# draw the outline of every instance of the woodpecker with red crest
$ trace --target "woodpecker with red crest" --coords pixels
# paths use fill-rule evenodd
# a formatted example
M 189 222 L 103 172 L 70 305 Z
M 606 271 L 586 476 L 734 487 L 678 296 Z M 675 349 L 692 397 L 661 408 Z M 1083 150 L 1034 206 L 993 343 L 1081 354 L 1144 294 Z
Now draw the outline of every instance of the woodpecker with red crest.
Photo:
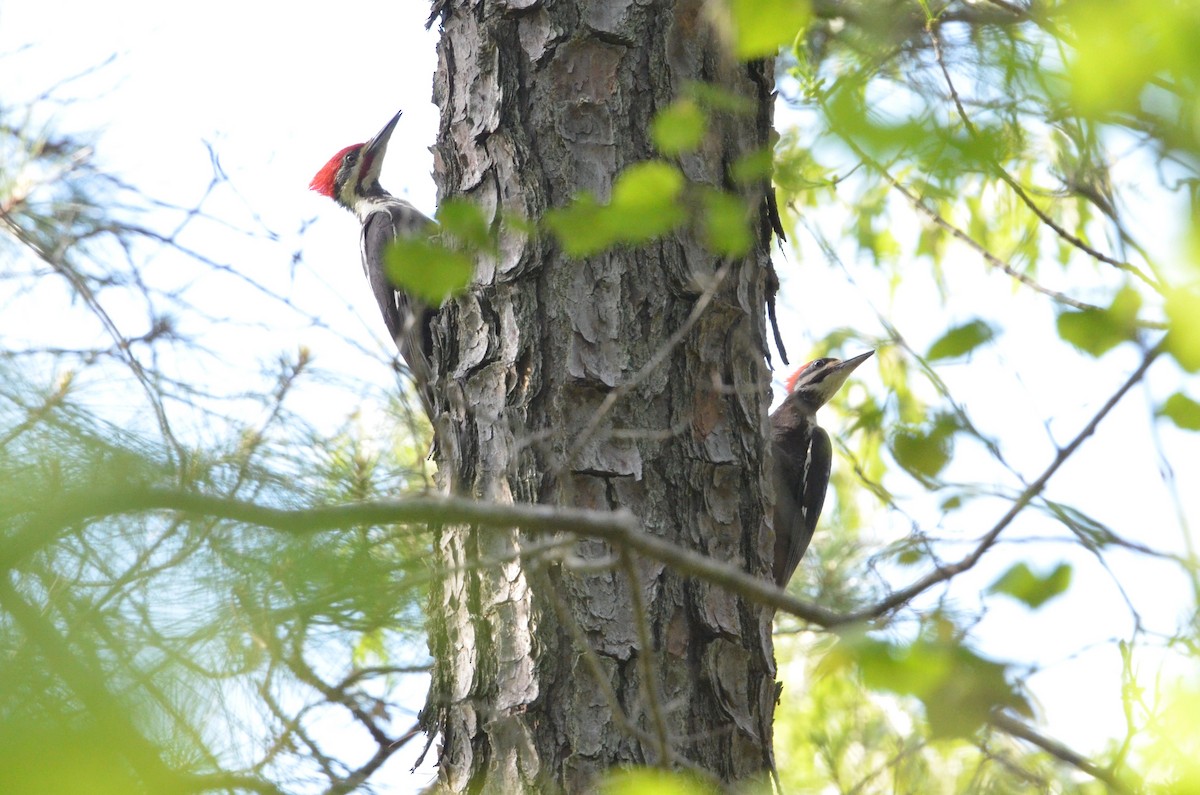
M 816 423 L 816 413 L 842 386 L 852 371 L 875 352 L 868 352 L 846 360 L 823 358 L 811 361 L 787 380 L 788 393 L 781 405 L 770 417 L 775 497 L 774 524 L 775 533 L 774 558 L 774 578 L 779 587 L 786 586 L 811 542 L 824 502 L 831 471 L 832 447 L 828 434 Z
M 362 225 L 360 244 L 364 272 L 381 311 L 386 326 L 415 380 L 427 414 L 432 410 L 428 395 L 430 372 L 429 360 L 432 344 L 429 324 L 434 311 L 418 299 L 396 288 L 387 277 L 384 261 L 384 248 L 397 237 L 428 236 L 436 227 L 435 223 L 406 201 L 391 195 L 380 186 L 379 177 L 390 137 L 402 113 L 398 112 L 370 141 L 346 147 L 333 156 L 311 180 L 310 189 L 330 198 L 356 215 Z

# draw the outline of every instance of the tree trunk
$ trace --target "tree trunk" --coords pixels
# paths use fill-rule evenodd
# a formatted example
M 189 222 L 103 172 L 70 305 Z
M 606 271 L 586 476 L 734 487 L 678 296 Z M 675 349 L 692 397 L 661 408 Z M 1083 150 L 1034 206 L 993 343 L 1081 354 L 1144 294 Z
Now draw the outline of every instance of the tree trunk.
M 772 538 L 764 519 L 763 464 L 768 396 L 763 312 L 770 239 L 761 186 L 742 189 L 756 241 L 749 256 L 728 263 L 705 250 L 696 231 L 688 228 L 649 246 L 624 247 L 581 261 L 567 258 L 548 236 L 521 237 L 501 224 L 499 253 L 479 266 L 475 286 L 441 312 L 435 332 L 439 475 L 445 488 L 483 500 L 631 510 L 649 532 L 770 579 Z M 586 538 L 555 548 L 544 535 L 447 526 L 434 542 L 439 578 L 431 598 L 430 647 L 436 664 L 423 726 L 441 734 L 439 788 L 450 791 L 586 791 L 612 765 L 646 764 L 703 769 L 725 783 L 766 777 L 772 769 L 772 718 L 776 695 L 769 611 L 712 585 Z M 652 117 L 698 80 L 748 100 L 753 111 L 711 115 L 704 147 L 678 162 L 690 181 L 730 191 L 733 161 L 770 145 L 772 64 L 741 64 L 726 53 L 701 0 L 450 1 L 445 9 L 434 96 L 442 112 L 435 167 L 441 198 L 464 196 L 486 210 L 535 220 L 585 190 L 605 201 L 621 169 L 655 156 L 649 133 Z M 668 338 L 685 326 L 702 292 L 716 283 L 712 300 L 678 343 L 667 350 Z M 620 399 L 596 419 L 614 389 Z

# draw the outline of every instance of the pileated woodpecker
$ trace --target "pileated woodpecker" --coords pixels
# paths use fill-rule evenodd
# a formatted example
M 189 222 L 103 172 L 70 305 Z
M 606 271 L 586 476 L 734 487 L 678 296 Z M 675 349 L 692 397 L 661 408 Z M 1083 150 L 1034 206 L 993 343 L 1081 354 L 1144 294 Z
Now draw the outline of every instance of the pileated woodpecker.
M 417 299 L 394 287 L 386 275 L 383 258 L 386 245 L 398 237 L 428 235 L 436 224 L 405 200 L 392 196 L 379 185 L 379 178 L 389 139 L 402 113 L 398 112 L 370 141 L 346 147 L 333 156 L 311 180 L 310 189 L 330 198 L 354 213 L 362 223 L 361 252 L 364 272 L 379 306 L 388 330 L 414 378 L 428 414 L 432 410 L 428 396 L 429 380 L 429 357 L 432 345 L 429 323 L 434 311 Z
M 781 405 L 770 417 L 775 497 L 774 524 L 775 533 L 774 558 L 774 578 L 779 587 L 786 586 L 811 542 L 824 503 L 831 470 L 832 448 L 828 434 L 816 423 L 816 413 L 840 388 L 854 369 L 872 355 L 874 350 L 849 359 L 820 358 L 807 364 L 787 380 L 788 393 Z

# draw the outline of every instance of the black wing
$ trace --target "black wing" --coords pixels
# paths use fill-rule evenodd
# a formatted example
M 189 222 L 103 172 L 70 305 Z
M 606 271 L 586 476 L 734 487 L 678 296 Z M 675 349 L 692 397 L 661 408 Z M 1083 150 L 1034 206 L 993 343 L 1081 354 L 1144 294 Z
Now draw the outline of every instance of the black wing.
M 427 415 L 433 417 L 430 391 L 431 369 L 429 360 L 432 350 L 432 333 L 430 325 L 435 311 L 419 300 L 396 288 L 388 278 L 383 263 L 383 254 L 388 244 L 399 236 L 411 236 L 434 224 L 407 203 L 397 202 L 394 207 L 378 210 L 368 215 L 364 221 L 361 241 L 364 271 L 377 302 L 388 331 L 413 377 L 424 404 Z
M 383 266 L 383 253 L 387 245 L 397 237 L 391 214 L 383 210 L 370 213 L 364 222 L 362 230 L 362 257 L 364 272 L 381 311 L 386 326 L 391 337 L 398 343 L 404 325 L 401 315 L 399 302 L 400 296 L 388 279 Z
M 812 439 L 808 456 L 806 476 L 804 482 L 804 498 L 805 518 L 810 540 L 822 512 L 831 473 L 832 447 L 830 439 L 826 431 L 818 426 L 813 429 Z
M 776 502 L 774 521 L 776 535 L 774 573 L 777 584 L 781 587 L 785 586 L 799 564 L 809 546 L 822 511 L 831 470 L 832 448 L 828 434 L 818 426 L 813 426 L 806 449 L 793 447 L 795 454 L 789 453 L 787 448 L 777 443 L 773 446 L 775 496 Z

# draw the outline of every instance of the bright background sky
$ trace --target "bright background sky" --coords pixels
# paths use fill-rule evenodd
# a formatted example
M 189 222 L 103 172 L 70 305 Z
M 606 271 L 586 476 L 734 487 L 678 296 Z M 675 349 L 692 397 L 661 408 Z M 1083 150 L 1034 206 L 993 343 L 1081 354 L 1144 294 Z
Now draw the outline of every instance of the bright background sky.
M 0 1 L 0 102 L 11 112 L 61 81 L 115 57 L 112 63 L 53 92 L 53 101 L 36 103 L 33 121 L 69 133 L 97 133 L 97 162 L 153 198 L 188 207 L 200 201 L 213 174 L 207 142 L 228 178 L 204 204 L 207 214 L 232 225 L 196 224 L 180 239 L 292 300 L 300 314 L 201 271 L 180 272 L 195 303 L 209 307 L 216 321 L 185 329 L 214 350 L 232 378 L 303 344 L 314 350 L 319 365 L 374 385 L 379 402 L 396 384 L 388 367 L 391 346 L 359 268 L 356 219 L 306 188 L 313 173 L 340 147 L 367 139 L 399 108 L 405 112 L 391 144 L 381 182 L 431 215 L 436 204 L 429 147 L 436 135 L 437 113 L 430 99 L 437 33 L 425 31 L 426 2 L 319 3 L 309 2 L 109 3 Z M 951 319 L 929 296 L 929 279 L 907 279 L 892 300 L 884 277 L 847 259 L 856 284 L 815 256 L 780 258 L 783 319 L 794 365 L 805 360 L 809 344 L 832 328 L 848 325 L 882 337 L 874 310 L 886 315 L 920 352 L 953 322 L 969 321 L 982 305 L 1004 330 L 1001 343 L 962 363 L 938 370 L 986 433 L 1003 438 L 1010 463 L 1029 480 L 1036 476 L 1137 364 L 1139 354 L 1128 345 L 1099 361 L 1038 347 L 1054 330 L 1045 300 L 1013 289 L 1007 277 L 988 275 L 974 254 L 948 258 L 951 291 L 969 311 Z M 1087 753 L 1124 731 L 1118 693 L 1120 662 L 1113 647 L 1081 648 L 1129 633 L 1129 613 L 1112 579 L 1077 547 L 1051 546 L 1034 567 L 1046 570 L 1061 559 L 1077 564 L 1072 596 L 1035 612 L 995 599 L 977 630 L 984 654 L 1006 661 L 1035 649 L 1046 667 L 1030 677 L 1047 733 Z M 1053 497 L 1080 506 L 1132 539 L 1168 549 L 1181 549 L 1181 528 L 1151 440 L 1151 405 L 1178 387 L 1181 378 L 1170 362 L 1160 361 L 1151 372 L 1150 387 L 1131 395 L 1053 482 Z M 1115 552 L 1112 566 L 1152 628 L 1170 634 L 1190 598 L 1187 583 L 1171 568 Z M 97 331 L 82 308 L 63 303 L 10 304 L 0 296 L 0 335 L 45 345 L 92 339 Z M 995 500 L 941 519 L 935 501 L 913 490 L 907 503 L 927 531 L 976 538 L 1003 513 L 1003 504 Z M 1161 441 L 1182 488 L 1182 514 L 1200 516 L 1194 437 L 1167 430 Z M 955 584 L 956 600 L 968 610 L 997 575 L 1029 550 L 1015 543 Z M 331 390 L 310 395 L 312 420 L 340 424 L 356 409 L 352 396 Z M 383 771 L 398 793 L 416 789 L 428 779 L 408 776 L 406 757 L 391 762 Z M 879 512 L 877 533 L 883 542 L 908 534 L 906 519 Z M 1005 537 L 1038 537 L 1056 530 L 1035 518 Z M 168 280 L 179 259 L 168 254 L 148 267 Z M 969 446 L 958 455 L 978 458 L 981 482 L 997 468 Z M 862 389 L 883 390 L 870 364 L 861 370 Z M 180 372 L 209 371 L 212 361 L 180 362 Z M 1157 239 L 1166 254 L 1177 238 L 1169 227 Z M 318 316 L 336 335 L 312 326 L 303 315 Z M 1151 680 L 1159 661 L 1141 658 Z M 253 239 L 237 230 L 274 235 L 275 240 Z M 424 692 L 418 683 L 411 703 L 419 709 Z M 112 409 L 119 414 L 123 397 L 114 394 Z M 1136 167 L 1119 178 L 1137 181 Z

